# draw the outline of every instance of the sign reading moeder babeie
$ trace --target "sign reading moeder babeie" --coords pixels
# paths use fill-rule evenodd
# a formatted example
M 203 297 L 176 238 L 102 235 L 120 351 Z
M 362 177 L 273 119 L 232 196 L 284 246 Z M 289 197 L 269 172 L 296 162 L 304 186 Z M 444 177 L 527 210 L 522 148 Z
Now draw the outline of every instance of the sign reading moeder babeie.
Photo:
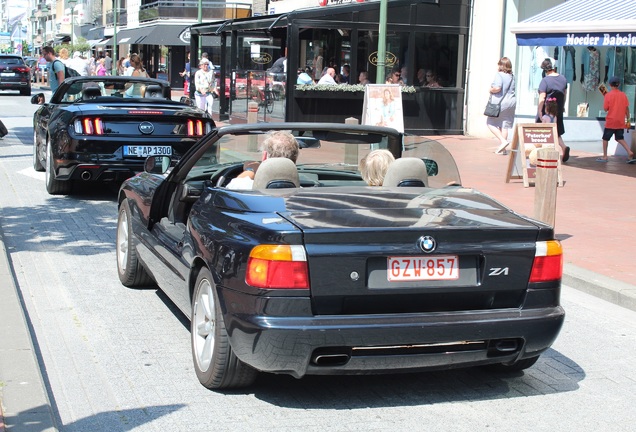
M 510 146 L 510 156 L 506 174 L 506 184 L 512 179 L 523 179 L 524 187 L 528 187 L 531 183 L 534 184 L 534 175 L 529 174 L 529 167 L 530 163 L 527 159 L 532 150 L 544 147 L 549 147 L 556 148 L 558 137 L 556 123 L 529 123 L 527 124 L 516 124 L 514 131 L 514 136 Z M 562 178 L 560 157 L 555 163 L 558 171 L 558 185 L 562 186 L 563 183 Z
M 548 33 L 517 33 L 517 43 L 521 46 L 533 46 L 537 45 L 550 46 L 575 46 L 624 47 L 636 47 L 636 31 L 632 32 L 592 33 L 584 32 L 586 33 Z

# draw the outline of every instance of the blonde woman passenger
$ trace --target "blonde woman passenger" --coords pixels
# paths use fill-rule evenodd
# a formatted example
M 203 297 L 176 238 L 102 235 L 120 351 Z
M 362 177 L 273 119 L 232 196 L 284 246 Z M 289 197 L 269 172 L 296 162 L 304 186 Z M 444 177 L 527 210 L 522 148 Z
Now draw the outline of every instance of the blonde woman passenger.
M 390 151 L 383 149 L 371 151 L 368 155 L 361 160 L 359 164 L 359 169 L 364 180 L 369 186 L 382 186 L 386 173 L 390 164 L 396 160 Z

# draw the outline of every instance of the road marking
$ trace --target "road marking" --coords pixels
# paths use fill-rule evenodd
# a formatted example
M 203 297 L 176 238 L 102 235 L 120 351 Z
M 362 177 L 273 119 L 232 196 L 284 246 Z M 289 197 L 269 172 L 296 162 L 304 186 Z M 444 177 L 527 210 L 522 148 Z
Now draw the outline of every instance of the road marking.
M 37 172 L 31 167 L 18 171 L 17 172 L 17 173 L 29 177 L 44 181 L 45 179 L 45 173 L 43 172 Z

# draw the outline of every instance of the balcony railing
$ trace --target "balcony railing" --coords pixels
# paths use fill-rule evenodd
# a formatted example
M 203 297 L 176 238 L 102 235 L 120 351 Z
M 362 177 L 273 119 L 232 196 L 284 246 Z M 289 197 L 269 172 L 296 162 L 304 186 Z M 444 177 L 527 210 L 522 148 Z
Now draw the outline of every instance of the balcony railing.
M 173 19 L 193 21 L 197 21 L 199 0 L 188 0 L 174 1 L 160 0 L 155 2 L 149 3 L 141 6 L 139 13 L 139 21 L 143 23 L 152 21 Z M 233 18 L 243 18 L 251 16 L 251 4 L 238 1 L 236 2 L 229 2 L 216 0 L 202 0 L 202 21 L 209 21 Z
M 126 26 L 127 24 L 127 14 L 126 9 L 118 9 L 117 20 L 117 25 L 120 26 Z M 113 27 L 114 23 L 114 11 L 111 10 L 106 13 L 106 27 Z

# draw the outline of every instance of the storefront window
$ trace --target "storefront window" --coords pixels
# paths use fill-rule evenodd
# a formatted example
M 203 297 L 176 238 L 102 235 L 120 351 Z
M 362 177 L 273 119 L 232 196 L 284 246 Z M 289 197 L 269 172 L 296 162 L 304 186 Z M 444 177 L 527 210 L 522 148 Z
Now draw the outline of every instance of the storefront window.
M 517 67 L 517 114 L 535 115 L 538 99 L 538 88 L 543 75 L 540 65 L 545 58 L 553 59 L 558 73 L 565 76 L 568 82 L 565 111 L 565 117 L 597 117 L 604 118 L 603 103 L 604 99 L 598 87 L 604 83 L 609 90 L 608 79 L 616 75 L 621 81 L 620 89 L 626 93 L 630 102 L 630 112 L 633 113 L 636 99 L 636 47 L 567 46 L 563 47 L 535 46 L 533 47 L 523 47 Z
M 336 75 L 335 80 L 338 82 L 354 84 L 350 80 L 350 73 L 345 71 L 345 64 L 350 66 L 351 56 L 350 29 L 304 29 L 300 32 L 299 57 L 299 64 L 302 69 L 310 68 L 310 75 L 316 82 L 326 73 L 327 69 L 331 67 L 335 69 Z

